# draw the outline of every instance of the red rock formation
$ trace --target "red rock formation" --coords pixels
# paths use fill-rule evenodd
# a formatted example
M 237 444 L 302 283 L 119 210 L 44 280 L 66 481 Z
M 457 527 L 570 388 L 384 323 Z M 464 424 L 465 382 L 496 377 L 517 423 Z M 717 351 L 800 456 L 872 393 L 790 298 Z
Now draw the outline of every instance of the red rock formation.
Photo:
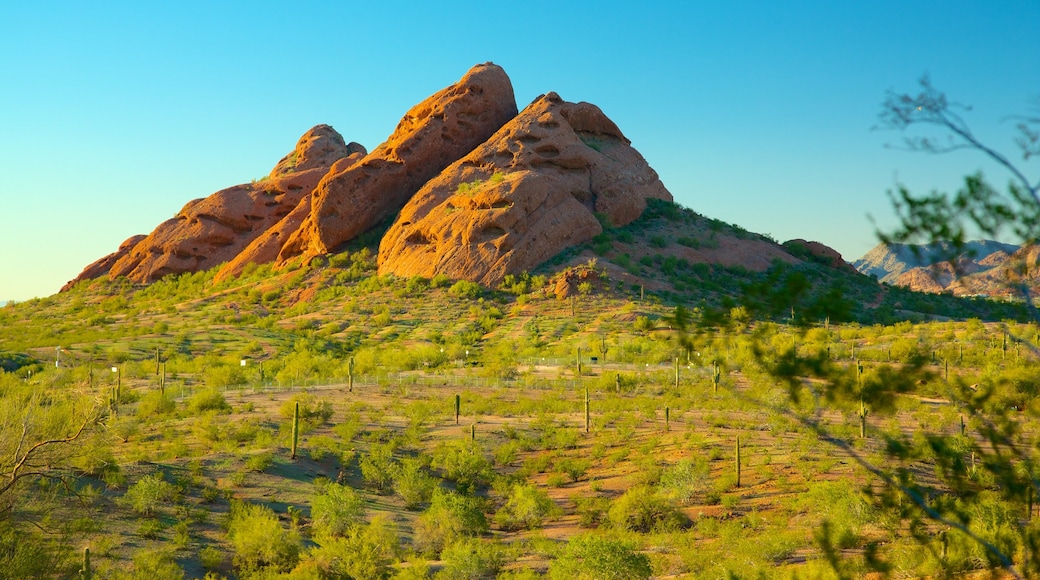
M 504 124 L 514 117 L 517 111 L 511 83 L 504 71 L 493 63 L 473 67 L 456 83 L 436 93 L 408 111 L 388 140 L 358 163 L 325 177 L 313 195 L 310 214 L 280 250 L 279 261 L 284 262 L 298 255 L 310 256 L 324 254 L 394 215 L 426 181 L 437 175 L 447 166 L 486 140 Z
M 131 237 L 124 241 L 116 251 L 90 264 L 74 279 L 68 282 L 59 290 L 63 292 L 69 289 L 76 283 L 81 280 L 85 280 L 94 279 L 107 274 L 114 264 L 128 254 L 130 250 L 147 236 L 143 234 L 139 234 Z
M 379 254 L 379 271 L 404 276 L 441 274 L 494 286 L 507 274 L 529 270 L 566 248 L 586 241 L 602 231 L 597 213 L 615 225 L 625 225 L 640 216 L 648 198 L 673 199 L 652 169 L 619 130 L 598 108 L 587 103 L 566 103 L 555 92 L 540 97 L 490 139 L 432 179 L 406 205 L 382 241 Z
M 140 239 L 131 238 L 115 253 L 90 266 L 69 284 L 107 274 L 114 277 L 123 276 L 135 281 L 147 283 L 169 274 L 199 271 L 233 259 L 258 236 L 291 212 L 314 188 L 333 162 L 354 153 L 364 153 L 364 148 L 355 143 L 347 145 L 339 134 L 328 125 L 318 125 L 302 136 L 293 152 L 281 160 L 267 178 L 254 183 L 235 186 L 217 192 L 206 198 L 191 201 L 173 218 L 162 223 L 149 235 Z
M 817 258 L 822 262 L 834 268 L 841 269 L 851 273 L 858 273 L 858 271 L 850 264 L 844 260 L 839 252 L 819 242 L 800 239 L 793 239 L 784 243 L 783 246 L 791 247 L 791 246 L 804 248 L 809 254 Z

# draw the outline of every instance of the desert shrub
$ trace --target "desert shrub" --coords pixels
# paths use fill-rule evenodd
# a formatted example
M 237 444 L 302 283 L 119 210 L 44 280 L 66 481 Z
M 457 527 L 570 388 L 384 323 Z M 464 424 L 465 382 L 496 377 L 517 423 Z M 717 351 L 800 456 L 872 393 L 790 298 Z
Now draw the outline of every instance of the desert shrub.
M 454 481 L 461 493 L 470 493 L 478 486 L 485 485 L 494 475 L 490 462 L 483 454 L 478 444 L 470 439 L 455 440 L 439 445 L 433 452 L 433 467 L 441 471 L 445 477 Z
M 324 488 L 323 492 L 312 499 L 311 506 L 311 517 L 315 537 L 344 537 L 347 532 L 362 523 L 365 512 L 365 501 L 353 488 L 333 483 Z
M 605 521 L 607 512 L 610 506 L 610 502 L 608 498 L 597 496 L 588 496 L 578 495 L 572 498 L 575 502 L 576 506 L 576 511 L 579 521 L 579 526 L 586 528 L 590 528 L 597 527 Z
M 176 562 L 174 552 L 167 550 L 160 549 L 158 550 L 141 550 L 136 552 L 133 557 L 133 572 L 122 576 L 118 573 L 110 577 L 120 580 L 124 577 L 128 580 L 144 579 L 153 580 L 181 580 L 185 577 L 185 573 Z
M 433 276 L 430 280 L 430 288 L 437 288 L 449 286 L 451 280 L 446 274 L 440 273 Z
M 685 505 L 689 503 L 695 494 L 703 490 L 708 481 L 710 467 L 705 457 L 701 456 L 694 459 L 682 459 L 672 466 L 666 469 L 661 476 L 660 487 L 663 493 L 680 504 Z
M 215 411 L 219 413 L 230 413 L 231 407 L 225 399 L 222 393 L 215 389 L 201 390 L 191 397 L 188 404 L 189 409 L 192 414 L 196 414 L 203 413 L 207 411 Z
M 646 533 L 658 529 L 668 530 L 679 527 L 684 521 L 682 514 L 667 499 L 656 493 L 648 486 L 639 485 L 631 488 L 612 504 L 607 514 L 609 520 L 612 526 L 618 529 L 642 532 Z
M 398 548 L 398 539 L 393 530 L 393 524 L 386 516 L 380 515 L 367 525 L 359 525 L 349 528 L 344 536 L 324 538 L 320 544 L 307 552 L 293 571 L 292 578 L 318 578 L 323 579 L 358 578 L 373 579 L 384 578 L 388 576 Z
M 444 563 L 443 568 L 434 576 L 435 580 L 465 580 L 487 578 L 494 578 L 505 562 L 505 556 L 501 548 L 498 544 L 481 540 L 476 538 L 461 538 L 445 548 L 440 556 Z
M 404 500 L 406 509 L 413 510 L 417 509 L 423 504 L 429 501 L 434 490 L 437 486 L 437 480 L 425 471 L 422 460 L 414 458 L 407 458 L 402 460 L 394 475 L 393 484 L 394 491 Z
M 248 457 L 245 462 L 245 467 L 250 470 L 256 472 L 264 472 L 273 465 L 274 457 L 272 452 L 264 452 L 254 454 Z
M 650 578 L 652 571 L 649 558 L 644 554 L 636 552 L 631 545 L 625 542 L 596 535 L 579 535 L 571 538 L 561 554 L 551 563 L 548 576 L 554 580 L 636 580 Z
M 287 572 L 296 566 L 299 558 L 300 540 L 298 533 L 284 528 L 273 511 L 265 506 L 239 502 L 234 502 L 231 507 L 228 529 L 228 537 L 234 551 L 233 562 L 241 577 L 252 577 L 263 573 L 276 572 Z
M 561 511 L 547 494 L 530 484 L 518 484 L 513 486 L 509 497 L 504 505 L 495 515 L 495 521 L 501 528 L 511 531 L 522 529 L 532 529 L 541 526 L 545 519 L 559 514 Z
M 232 386 L 241 385 L 247 382 L 245 375 L 240 366 L 234 365 L 221 364 L 206 367 L 203 373 L 203 377 L 206 385 L 212 389 L 223 389 Z
M 381 493 L 386 493 L 392 489 L 393 482 L 396 466 L 393 456 L 392 446 L 388 444 L 370 446 L 369 452 L 360 457 L 359 464 L 365 483 Z
M 459 280 L 449 288 L 449 293 L 457 298 L 476 299 L 482 294 L 483 289 L 479 284 L 465 280 Z
M 483 501 L 478 498 L 439 490 L 435 490 L 431 499 L 431 506 L 417 518 L 415 533 L 415 546 L 419 551 L 433 555 L 439 555 L 444 547 L 464 536 L 475 536 L 488 531 L 488 525 L 483 509 Z
M 174 398 L 159 391 L 151 391 L 143 396 L 140 401 L 137 408 L 137 415 L 143 419 L 171 413 L 176 409 Z
M 203 567 L 208 571 L 213 571 L 220 567 L 224 560 L 224 556 L 223 552 L 212 546 L 206 546 L 199 551 L 199 560 Z
M 161 473 L 155 473 L 143 477 L 135 483 L 129 487 L 123 498 L 135 513 L 147 516 L 152 516 L 160 504 L 171 501 L 176 494 L 176 489 L 171 483 L 166 481 Z

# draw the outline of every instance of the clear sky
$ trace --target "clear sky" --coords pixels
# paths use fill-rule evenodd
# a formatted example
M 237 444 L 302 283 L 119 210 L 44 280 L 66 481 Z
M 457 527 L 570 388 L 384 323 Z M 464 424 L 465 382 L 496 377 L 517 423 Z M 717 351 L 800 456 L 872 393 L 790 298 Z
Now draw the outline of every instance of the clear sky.
M 1008 178 L 972 152 L 933 157 L 884 147 L 901 139 L 898 133 L 872 131 L 886 91 L 913 92 L 922 73 L 956 100 L 975 106 L 967 117 L 981 136 L 1012 152 L 1010 114 L 1027 112 L 1040 96 L 1040 3 L 1036 0 L 817 2 L 472 2 L 48 2 L 5 2 L 0 20 L 0 300 L 47 296 L 133 234 L 147 233 L 190 200 L 265 175 L 307 129 L 322 122 L 372 150 L 388 136 L 408 107 L 456 80 L 473 64 L 493 60 L 510 74 L 520 109 L 544 92 L 555 91 L 568 100 L 594 102 L 617 123 L 660 176 L 680 204 L 782 241 L 798 237 L 824 242 L 853 261 L 876 244 L 869 213 L 883 226 L 893 220 L 885 194 L 898 179 L 916 191 L 956 189 L 964 175 L 982 169 L 999 185 Z

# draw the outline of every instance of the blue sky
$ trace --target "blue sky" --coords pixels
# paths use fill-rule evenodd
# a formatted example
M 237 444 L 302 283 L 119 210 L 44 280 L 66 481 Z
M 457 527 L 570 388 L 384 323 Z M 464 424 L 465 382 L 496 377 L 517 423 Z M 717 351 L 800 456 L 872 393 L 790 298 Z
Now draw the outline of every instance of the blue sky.
M 150 231 L 192 199 L 265 175 L 309 127 L 324 122 L 371 150 L 385 139 L 408 107 L 459 78 L 471 65 L 490 60 L 504 67 L 512 80 L 520 108 L 546 91 L 598 104 L 634 143 L 682 205 L 783 241 L 797 237 L 821 241 L 854 260 L 876 244 L 869 213 L 884 227 L 892 219 L 885 193 L 898 179 L 916 191 L 956 189 L 964 175 L 981 169 L 999 185 L 1008 177 L 972 152 L 930 156 L 885 148 L 901 139 L 898 133 L 872 131 L 886 90 L 914 91 L 922 73 L 957 101 L 974 105 L 967 117 L 980 136 L 1012 152 L 1010 114 L 1025 112 L 1040 95 L 1040 1 L 989 2 L 691 2 L 623 3 L 305 2 L 16 2 L 0 7 L 0 79 L 0 301 L 50 295 L 92 261 L 116 249 L 125 238 Z

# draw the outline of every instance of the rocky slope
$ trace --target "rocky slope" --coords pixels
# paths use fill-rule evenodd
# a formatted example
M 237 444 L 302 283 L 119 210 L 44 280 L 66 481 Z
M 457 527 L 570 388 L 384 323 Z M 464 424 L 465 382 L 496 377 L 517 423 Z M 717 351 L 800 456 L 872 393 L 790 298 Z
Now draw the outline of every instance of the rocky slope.
M 938 242 L 927 245 L 899 244 L 879 244 L 853 263 L 854 268 L 869 276 L 876 276 L 881 283 L 894 284 L 900 275 L 915 268 L 927 267 L 949 261 L 954 251 L 949 243 Z M 1002 255 L 1007 256 L 1017 250 L 1019 246 L 988 240 L 967 242 L 963 253 L 955 257 L 963 267 L 975 271 L 983 270 Z

